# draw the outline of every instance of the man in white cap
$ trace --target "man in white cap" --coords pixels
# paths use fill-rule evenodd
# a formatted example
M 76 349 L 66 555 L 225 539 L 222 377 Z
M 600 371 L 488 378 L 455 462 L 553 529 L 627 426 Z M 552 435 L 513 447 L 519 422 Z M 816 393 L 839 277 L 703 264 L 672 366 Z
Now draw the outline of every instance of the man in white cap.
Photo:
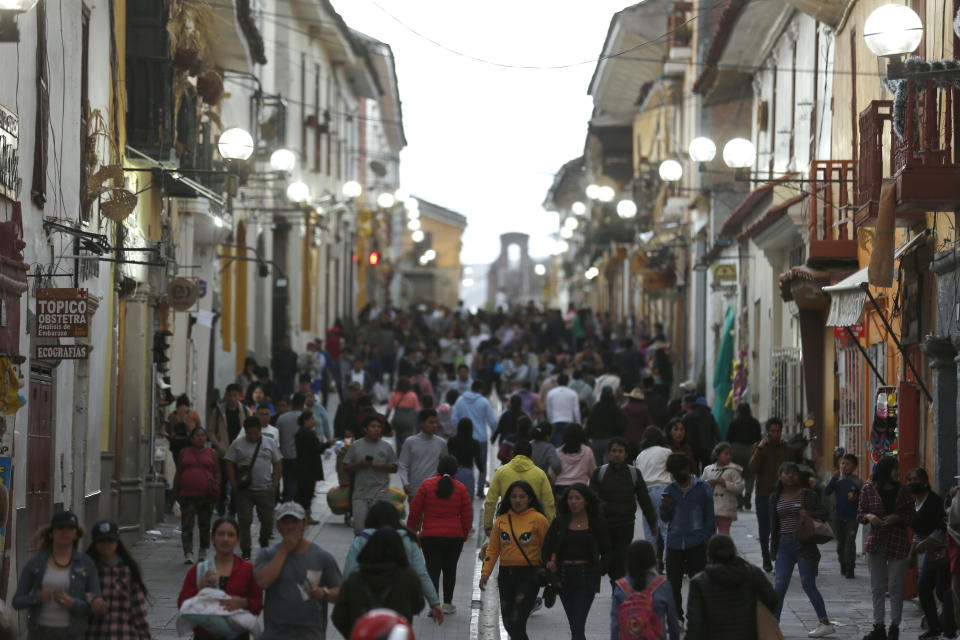
M 297 502 L 284 502 L 276 509 L 277 527 L 282 537 L 281 543 L 260 551 L 255 564 L 255 581 L 264 592 L 264 630 L 261 640 L 325 640 L 328 615 L 328 602 L 335 601 L 343 580 L 339 567 L 331 554 L 304 537 L 307 524 L 305 510 Z

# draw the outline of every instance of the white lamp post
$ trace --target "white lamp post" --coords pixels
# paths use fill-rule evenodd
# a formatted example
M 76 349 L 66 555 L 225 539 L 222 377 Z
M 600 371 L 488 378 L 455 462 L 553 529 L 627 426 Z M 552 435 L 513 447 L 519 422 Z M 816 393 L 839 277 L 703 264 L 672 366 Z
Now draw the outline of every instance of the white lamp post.
M 868 16 L 863 26 L 864 40 L 869 49 L 876 55 L 882 57 L 900 56 L 912 52 L 918 47 L 923 35 L 923 25 L 921 19 L 910 7 L 903 5 L 887 4 L 877 8 Z
M 586 206 L 583 202 L 577 201 L 572 204 L 571 207 L 572 212 L 576 215 L 581 216 L 585 215 L 586 211 Z
M 308 185 L 300 180 L 292 183 L 287 187 L 286 192 L 287 197 L 290 201 L 301 204 L 307 202 L 310 198 L 310 190 Z
M 681 179 L 683 172 L 682 165 L 676 160 L 669 159 L 662 162 L 659 167 L 659 174 L 662 180 L 666 182 L 676 182 Z
M 749 140 L 742 138 L 733 138 L 725 144 L 723 151 L 723 159 L 727 166 L 733 169 L 747 169 L 753 165 L 756 157 L 756 151 L 753 143 Z
M 363 190 L 359 182 L 351 180 L 344 183 L 341 188 L 343 195 L 348 198 L 355 198 L 360 196 Z
M 638 211 L 637 206 L 632 200 L 624 199 L 617 203 L 617 212 L 618 216 L 624 219 L 630 219 L 635 217 Z
M 239 160 L 242 161 L 246 160 L 253 154 L 254 148 L 254 142 L 252 136 L 246 131 L 240 128 L 230 128 L 223 132 L 218 141 L 218 151 L 223 158 L 229 161 Z
M 286 173 L 292 172 L 296 165 L 296 156 L 293 151 L 283 148 L 273 152 L 270 157 L 270 165 L 274 170 Z
M 698 163 L 709 163 L 716 157 L 716 145 L 711 139 L 704 137 L 696 137 L 691 142 L 689 146 L 689 155 L 692 161 Z

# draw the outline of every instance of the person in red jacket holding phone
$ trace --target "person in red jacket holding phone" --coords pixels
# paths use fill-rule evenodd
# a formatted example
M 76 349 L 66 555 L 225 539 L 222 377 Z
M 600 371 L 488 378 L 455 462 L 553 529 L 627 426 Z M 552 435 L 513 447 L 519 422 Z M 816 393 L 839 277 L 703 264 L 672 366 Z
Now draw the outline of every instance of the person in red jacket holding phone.
M 407 523 L 409 529 L 420 534 L 422 547 L 428 574 L 439 593 L 439 576 L 443 573 L 443 611 L 445 615 L 452 615 L 456 609 L 452 602 L 456 579 L 457 565 L 465 541 L 469 535 L 473 515 L 470 495 L 464 484 L 454 478 L 459 467 L 456 457 L 446 455 L 439 460 L 437 475 L 422 482 L 412 501 Z

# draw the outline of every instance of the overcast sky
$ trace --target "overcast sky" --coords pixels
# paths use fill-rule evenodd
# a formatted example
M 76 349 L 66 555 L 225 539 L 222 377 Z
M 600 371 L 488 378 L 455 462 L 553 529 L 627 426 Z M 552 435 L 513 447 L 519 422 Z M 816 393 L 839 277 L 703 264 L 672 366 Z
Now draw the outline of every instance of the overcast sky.
M 618 0 L 491 0 L 481 3 L 458 0 L 332 0 L 336 9 L 351 27 L 389 44 L 394 51 L 408 147 L 401 154 L 402 188 L 468 216 L 461 257 L 464 263 L 490 263 L 499 252 L 499 235 L 510 230 L 530 233 L 532 254 L 546 256 L 550 246 L 549 233 L 556 230 L 557 221 L 544 214 L 541 205 L 555 173 L 566 161 L 581 155 L 592 102 L 586 92 L 595 62 L 560 70 L 505 69 L 467 59 L 445 50 L 429 40 L 478 58 L 511 65 L 553 66 L 592 60 L 599 55 L 612 14 L 631 3 Z

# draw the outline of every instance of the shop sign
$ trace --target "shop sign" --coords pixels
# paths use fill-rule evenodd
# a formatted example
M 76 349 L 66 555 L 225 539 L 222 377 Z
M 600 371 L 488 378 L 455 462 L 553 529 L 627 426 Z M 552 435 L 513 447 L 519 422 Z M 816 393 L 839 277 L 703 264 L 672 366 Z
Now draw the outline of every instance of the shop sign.
M 87 289 L 67 288 L 39 288 L 37 294 L 37 311 L 36 320 L 38 337 L 88 337 L 89 333 L 87 311 Z
M 737 282 L 737 265 L 732 263 L 720 263 L 713 266 L 713 278 L 714 282 Z
M 184 278 L 175 278 L 169 283 L 167 291 L 170 306 L 176 311 L 185 311 L 192 307 L 196 302 L 198 298 L 198 287 L 194 281 Z
M 17 114 L 0 104 L 0 195 L 12 200 L 18 200 L 20 181 L 19 175 L 18 142 L 19 122 Z
M 849 328 L 855 338 L 862 338 L 864 335 L 864 323 L 857 323 L 859 324 L 851 325 Z M 834 338 L 848 338 L 849 335 L 845 327 L 837 326 L 834 329 Z
M 66 345 L 56 344 L 50 344 L 48 345 L 36 345 L 36 358 L 42 360 L 84 360 L 89 358 L 89 345 L 85 344 Z

